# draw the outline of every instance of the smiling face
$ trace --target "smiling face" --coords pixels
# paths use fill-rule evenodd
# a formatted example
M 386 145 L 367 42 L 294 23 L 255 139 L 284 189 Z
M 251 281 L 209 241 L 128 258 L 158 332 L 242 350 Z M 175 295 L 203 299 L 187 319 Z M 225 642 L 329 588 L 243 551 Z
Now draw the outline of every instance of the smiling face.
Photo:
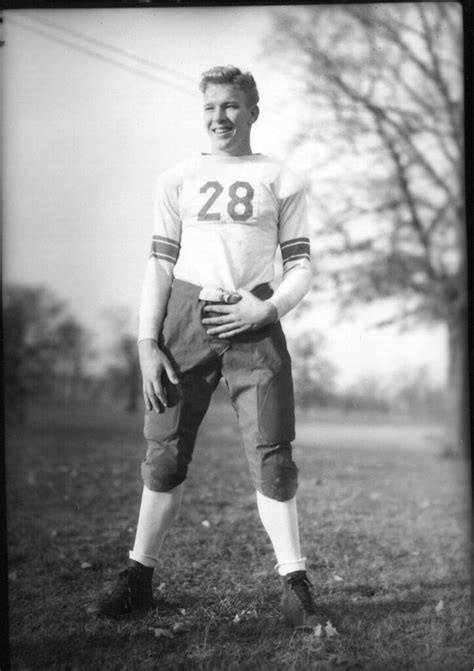
M 207 132 L 211 141 L 212 154 L 220 154 L 234 156 L 251 155 L 250 140 L 251 127 L 258 117 L 258 109 L 256 105 L 248 109 L 245 93 L 240 89 L 230 84 L 209 84 L 204 93 L 204 119 Z

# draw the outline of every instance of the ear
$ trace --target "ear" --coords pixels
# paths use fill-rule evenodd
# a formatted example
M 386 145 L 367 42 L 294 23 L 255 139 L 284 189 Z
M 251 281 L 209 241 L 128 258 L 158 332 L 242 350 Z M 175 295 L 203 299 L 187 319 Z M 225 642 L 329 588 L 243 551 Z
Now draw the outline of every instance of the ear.
M 250 123 L 253 124 L 258 119 L 259 113 L 259 109 L 258 105 L 256 105 L 252 107 L 250 111 L 251 117 Z

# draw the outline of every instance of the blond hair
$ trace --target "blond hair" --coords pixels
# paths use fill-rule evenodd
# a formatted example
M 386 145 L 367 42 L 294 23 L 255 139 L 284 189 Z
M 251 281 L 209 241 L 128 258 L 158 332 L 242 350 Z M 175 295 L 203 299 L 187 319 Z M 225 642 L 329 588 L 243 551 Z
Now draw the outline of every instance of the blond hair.
M 199 84 L 199 88 L 204 94 L 209 84 L 229 84 L 234 86 L 244 92 L 246 99 L 247 107 L 250 108 L 258 104 L 259 100 L 259 96 L 254 77 L 249 71 L 244 73 L 238 68 L 231 65 L 225 66 L 216 66 L 202 73 Z

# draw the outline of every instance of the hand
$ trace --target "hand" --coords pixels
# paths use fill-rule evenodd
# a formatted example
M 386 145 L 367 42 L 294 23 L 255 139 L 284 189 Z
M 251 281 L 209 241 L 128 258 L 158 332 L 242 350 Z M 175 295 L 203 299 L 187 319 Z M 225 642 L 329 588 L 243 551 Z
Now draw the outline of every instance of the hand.
M 246 331 L 258 329 L 267 324 L 276 322 L 278 318 L 277 308 L 271 303 L 264 301 L 256 297 L 250 292 L 239 288 L 238 292 L 243 298 L 237 303 L 232 305 L 226 304 L 207 305 L 204 309 L 205 312 L 210 312 L 219 313 L 218 316 L 206 317 L 202 320 L 204 325 L 209 326 L 207 333 L 211 335 L 217 335 L 221 338 L 227 338 L 242 333 Z
M 167 405 L 166 391 L 163 384 L 163 374 L 166 374 L 171 383 L 178 384 L 179 380 L 168 358 L 160 348 L 155 340 L 148 339 L 138 343 L 140 365 L 143 381 L 143 393 L 145 404 L 147 410 L 155 410 L 155 412 L 162 413 Z

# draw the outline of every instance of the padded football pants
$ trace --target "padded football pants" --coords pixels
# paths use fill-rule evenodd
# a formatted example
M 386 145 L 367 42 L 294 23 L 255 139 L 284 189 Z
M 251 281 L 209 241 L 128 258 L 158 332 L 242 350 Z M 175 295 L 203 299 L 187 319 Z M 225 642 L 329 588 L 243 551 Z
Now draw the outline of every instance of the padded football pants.
M 171 490 L 185 480 L 188 466 L 191 461 L 198 429 L 209 406 L 211 396 L 222 376 L 225 380 L 239 423 L 254 486 L 264 495 L 279 501 L 285 501 L 293 497 L 297 488 L 297 468 L 292 458 L 291 442 L 294 438 L 294 404 L 290 357 L 287 350 L 285 338 L 279 322 L 225 340 L 208 334 L 201 320 L 209 313 L 202 313 L 206 303 L 198 299 L 201 287 L 174 279 L 159 344 L 170 360 L 178 375 L 179 385 L 173 385 L 166 379 L 168 406 L 162 414 L 146 410 L 144 432 L 147 443 L 147 452 L 142 464 L 142 478 L 147 487 L 153 491 L 162 492 Z M 267 299 L 273 294 L 269 284 L 261 284 L 251 292 L 261 299 Z

